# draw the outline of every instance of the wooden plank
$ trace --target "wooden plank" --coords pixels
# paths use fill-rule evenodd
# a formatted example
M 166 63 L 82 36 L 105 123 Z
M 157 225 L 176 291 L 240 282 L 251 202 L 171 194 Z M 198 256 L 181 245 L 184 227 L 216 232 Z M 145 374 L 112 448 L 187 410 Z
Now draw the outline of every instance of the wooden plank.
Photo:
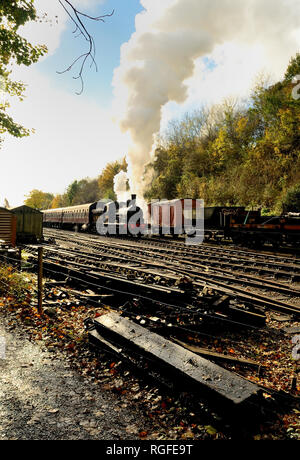
M 107 334 L 110 334 L 118 341 L 139 350 L 142 354 L 157 359 L 159 363 L 170 368 L 181 376 L 188 378 L 193 383 L 206 388 L 226 399 L 238 404 L 248 399 L 260 390 L 257 386 L 190 351 L 148 330 L 126 318 L 122 317 L 116 313 L 112 312 L 95 319 L 94 323 L 99 333 L 104 335 L 107 340 Z
M 199 354 L 203 356 L 209 357 L 212 359 L 223 360 L 228 361 L 232 363 L 234 363 L 251 366 L 258 367 L 260 366 L 260 364 L 252 360 L 241 358 L 236 357 L 219 353 L 213 351 L 208 349 L 199 347 L 194 345 L 187 344 L 173 337 L 172 338 L 173 342 L 174 341 L 185 348 L 195 353 Z

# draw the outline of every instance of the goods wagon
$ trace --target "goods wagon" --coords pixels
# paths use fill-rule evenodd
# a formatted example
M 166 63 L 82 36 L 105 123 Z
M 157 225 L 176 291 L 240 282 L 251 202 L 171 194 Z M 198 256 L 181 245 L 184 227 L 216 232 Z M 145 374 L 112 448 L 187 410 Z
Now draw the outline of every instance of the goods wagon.
M 197 209 L 197 199 L 177 199 L 169 201 L 161 201 L 148 204 L 148 218 L 152 228 L 152 233 L 157 234 L 164 234 L 179 235 L 190 232 L 196 225 L 196 218 L 203 219 L 205 238 L 208 239 L 214 236 L 218 233 L 224 235 L 225 229 L 229 228 L 230 222 L 230 216 L 244 211 L 245 207 L 207 207 Z
M 235 216 L 231 216 L 230 227 L 230 235 L 234 243 L 240 244 L 244 244 L 258 247 L 266 243 L 271 244 L 275 247 L 286 244 L 291 244 L 300 245 L 300 213 L 291 213 L 279 216 L 261 216 L 260 211 L 246 211 Z
M 0 208 L 0 246 L 3 245 L 9 245 L 14 247 L 16 244 L 16 218 L 12 212 L 4 208 Z
M 148 204 L 148 221 L 151 226 L 152 234 L 165 234 L 178 235 L 183 234 L 185 230 L 195 224 L 196 214 L 196 200 L 190 200 L 176 199 L 169 201 L 163 201 L 153 202 Z
M 11 209 L 11 211 L 15 216 L 17 220 L 17 243 L 26 242 L 30 242 L 35 243 L 43 237 L 43 214 L 37 210 L 24 205 L 16 208 Z

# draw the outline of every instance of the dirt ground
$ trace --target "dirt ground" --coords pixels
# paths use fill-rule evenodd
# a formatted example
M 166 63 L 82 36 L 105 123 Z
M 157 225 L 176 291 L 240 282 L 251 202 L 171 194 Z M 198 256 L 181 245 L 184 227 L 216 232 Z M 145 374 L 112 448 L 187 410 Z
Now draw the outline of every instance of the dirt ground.
M 112 393 L 99 391 L 98 385 L 88 381 L 70 368 L 69 364 L 58 357 L 56 353 L 44 350 L 37 344 L 30 342 L 22 331 L 16 328 L 11 332 L 8 322 L 1 318 L 0 331 L 0 337 L 4 338 L 6 351 L 5 359 L 0 359 L 0 440 L 87 440 L 91 439 L 104 440 L 129 440 L 137 437 L 133 429 L 135 426 L 137 432 L 148 429 L 149 421 L 134 405 L 123 407 L 117 396 Z

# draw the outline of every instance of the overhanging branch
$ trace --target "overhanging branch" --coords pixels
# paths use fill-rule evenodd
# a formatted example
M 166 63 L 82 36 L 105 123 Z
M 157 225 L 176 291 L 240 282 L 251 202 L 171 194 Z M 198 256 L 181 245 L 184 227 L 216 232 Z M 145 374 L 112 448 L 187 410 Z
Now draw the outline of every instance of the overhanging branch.
M 82 94 L 84 87 L 83 73 L 86 65 L 89 59 L 91 61 L 90 68 L 95 67 L 96 73 L 98 70 L 97 64 L 95 60 L 96 50 L 94 39 L 89 32 L 87 27 L 82 20 L 85 18 L 94 21 L 101 22 L 105 22 L 105 18 L 111 17 L 114 13 L 114 9 L 110 14 L 107 14 L 96 17 L 91 16 L 87 14 L 81 12 L 73 5 L 71 1 L 67 0 L 59 0 L 59 2 L 70 18 L 75 25 L 75 29 L 72 34 L 77 34 L 75 38 L 82 36 L 88 43 L 88 47 L 87 51 L 75 59 L 66 69 L 62 71 L 56 73 L 62 74 L 71 71 L 76 64 L 80 63 L 78 75 L 73 77 L 75 79 L 79 79 L 81 83 L 81 88 L 80 92 L 77 92 L 78 95 Z

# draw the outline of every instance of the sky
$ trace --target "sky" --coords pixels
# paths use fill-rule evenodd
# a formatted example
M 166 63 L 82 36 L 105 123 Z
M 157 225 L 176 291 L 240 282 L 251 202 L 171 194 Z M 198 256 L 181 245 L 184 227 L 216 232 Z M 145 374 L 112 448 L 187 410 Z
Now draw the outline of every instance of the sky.
M 113 15 L 102 22 L 86 21 L 87 26 L 95 41 L 98 72 L 87 65 L 84 76 L 84 92 L 80 95 L 75 94 L 80 90 L 80 82 L 73 79 L 77 69 L 63 74 L 56 73 L 68 67 L 85 49 L 86 42 L 72 33 L 74 26 L 57 0 L 35 0 L 38 10 L 47 13 L 54 21 L 28 24 L 21 33 L 34 43 L 46 44 L 50 52 L 38 62 L 28 68 L 14 66 L 13 77 L 28 84 L 25 101 L 12 100 L 10 113 L 18 123 L 35 130 L 28 138 L 16 139 L 7 135 L 0 151 L 0 207 L 6 197 L 12 207 L 23 203 L 24 198 L 31 190 L 38 189 L 55 194 L 63 193 L 72 180 L 98 176 L 107 163 L 121 158 L 127 154 L 136 177 L 141 175 L 140 170 L 150 157 L 153 134 L 167 127 L 169 121 L 201 106 L 219 103 L 226 97 L 247 98 L 256 79 L 263 72 L 276 81 L 282 78 L 291 57 L 299 51 L 300 39 L 299 0 L 176 0 L 73 0 L 81 11 L 97 16 L 115 11 Z M 58 24 L 54 20 L 58 15 Z

